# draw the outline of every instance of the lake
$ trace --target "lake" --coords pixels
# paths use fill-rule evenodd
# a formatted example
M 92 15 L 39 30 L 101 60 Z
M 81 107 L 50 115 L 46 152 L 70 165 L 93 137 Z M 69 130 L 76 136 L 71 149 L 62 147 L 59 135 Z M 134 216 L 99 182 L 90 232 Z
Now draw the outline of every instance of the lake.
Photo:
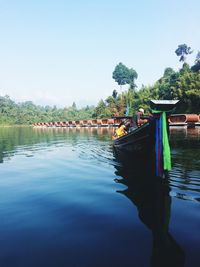
M 99 128 L 61 129 L 56 128 L 52 129 L 24 127 L 1 127 L 0 132 L 0 267 L 38 267 L 42 266 L 55 267 L 105 267 L 178 266 L 200 267 L 200 129 L 171 129 L 170 136 L 173 169 L 166 180 L 156 179 L 152 181 L 138 173 L 129 173 L 118 165 L 113 157 L 111 136 L 114 129 Z

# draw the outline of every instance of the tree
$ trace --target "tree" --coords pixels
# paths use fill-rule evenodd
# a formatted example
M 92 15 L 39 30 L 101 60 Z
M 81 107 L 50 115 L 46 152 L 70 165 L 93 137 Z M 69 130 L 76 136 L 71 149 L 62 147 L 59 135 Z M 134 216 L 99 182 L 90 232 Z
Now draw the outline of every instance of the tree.
M 77 109 L 76 104 L 77 103 L 73 102 L 72 107 L 73 109 Z
M 179 61 L 185 62 L 186 58 L 186 55 L 190 54 L 194 51 L 191 50 L 191 47 L 189 47 L 185 44 L 180 44 L 182 45 L 179 45 L 177 49 L 176 48 L 175 52 L 177 56 L 181 56 L 180 57 Z
M 199 50 L 196 56 L 195 63 L 191 68 L 192 71 L 197 72 L 200 70 L 200 52 Z
M 93 116 L 93 117 L 98 118 L 102 118 L 104 116 L 105 112 L 106 106 L 105 102 L 101 99 L 98 104 L 94 111 Z
M 164 70 L 164 74 L 163 77 L 167 78 L 168 77 L 175 73 L 175 71 L 171 68 L 169 67 Z
M 115 68 L 113 72 L 112 77 L 118 84 L 119 86 L 120 84 L 120 90 L 122 87 L 122 85 L 124 85 L 128 83 L 129 81 L 129 70 L 125 65 L 120 62 Z
M 128 84 L 129 84 L 131 89 L 135 89 L 136 85 L 135 84 L 135 79 L 139 78 L 138 77 L 138 75 L 136 71 L 132 68 L 130 69 L 129 70 L 129 80 Z
M 199 50 L 196 56 L 195 63 L 200 63 L 200 52 Z
M 112 95 L 113 98 L 116 99 L 118 94 L 116 90 L 113 90 Z
M 121 63 L 119 63 L 115 68 L 112 76 L 115 81 L 120 85 L 120 90 L 122 86 L 122 85 L 129 84 L 132 90 L 133 89 L 136 87 L 135 83 L 135 79 L 137 79 L 138 75 L 136 71 L 132 68 L 130 69 L 123 64 Z

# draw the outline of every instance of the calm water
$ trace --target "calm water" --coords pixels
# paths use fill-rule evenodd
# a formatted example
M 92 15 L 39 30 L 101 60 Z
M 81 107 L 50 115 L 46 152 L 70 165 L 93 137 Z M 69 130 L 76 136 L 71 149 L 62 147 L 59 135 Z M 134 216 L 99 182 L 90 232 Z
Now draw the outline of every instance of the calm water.
M 200 129 L 189 130 L 179 129 L 171 131 L 171 140 L 173 168 L 167 181 L 157 180 L 151 180 L 139 173 L 128 173 L 117 165 L 113 157 L 111 142 L 112 129 L 42 129 L 20 128 L 0 128 L 0 267 L 38 267 L 42 266 L 55 267 L 82 267 L 175 266 L 200 266 Z

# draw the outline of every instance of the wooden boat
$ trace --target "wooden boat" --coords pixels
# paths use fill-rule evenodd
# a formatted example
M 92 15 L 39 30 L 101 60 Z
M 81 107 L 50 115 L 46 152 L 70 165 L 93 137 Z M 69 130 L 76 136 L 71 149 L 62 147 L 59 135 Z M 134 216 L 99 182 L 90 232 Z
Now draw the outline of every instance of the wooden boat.
M 150 100 L 150 107 L 154 115 L 152 113 L 149 117 L 148 122 L 144 124 L 140 127 L 134 129 L 127 134 L 121 137 L 117 138 L 113 140 L 113 150 L 117 161 L 129 167 L 134 166 L 139 164 L 142 168 L 144 164 L 148 164 L 155 167 L 156 162 L 155 161 L 155 156 L 156 134 L 156 119 L 160 117 L 162 113 L 167 113 L 167 118 L 175 108 L 179 100 Z M 168 127 L 168 121 L 166 118 L 166 122 Z

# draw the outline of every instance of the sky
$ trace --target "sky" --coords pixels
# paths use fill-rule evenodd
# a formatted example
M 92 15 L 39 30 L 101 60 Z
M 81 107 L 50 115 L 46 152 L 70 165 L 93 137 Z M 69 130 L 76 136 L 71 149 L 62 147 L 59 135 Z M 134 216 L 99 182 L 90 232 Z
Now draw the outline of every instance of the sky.
M 136 82 L 139 90 L 142 84 L 151 85 L 161 77 L 166 67 L 171 67 L 177 70 L 182 66 L 174 51 L 181 44 L 187 44 L 195 52 L 186 59 L 191 66 L 200 47 L 200 17 L 199 13 L 200 7 L 200 0 L 165 0 L 125 0 L 121 1 L 115 0 L 38 0 L 31 1 L 23 0 L 0 0 L 0 96 L 8 95 L 17 102 L 26 101 L 32 101 L 36 104 L 62 107 L 69 106 L 74 102 L 80 107 L 88 105 L 96 105 L 100 99 L 106 99 L 115 88 L 120 93 L 119 85 L 112 79 L 112 73 L 116 65 L 120 62 L 137 71 L 138 75 Z

